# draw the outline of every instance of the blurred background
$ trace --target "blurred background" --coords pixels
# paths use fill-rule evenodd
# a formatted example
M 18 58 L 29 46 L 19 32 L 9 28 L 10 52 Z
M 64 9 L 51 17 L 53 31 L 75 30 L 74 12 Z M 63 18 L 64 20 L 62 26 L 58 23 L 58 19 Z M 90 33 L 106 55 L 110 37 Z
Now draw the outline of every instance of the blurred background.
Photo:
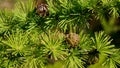
M 25 0 L 0 0 L 0 9 L 8 8 L 9 9 L 13 9 L 16 2 L 19 1 L 27 1 Z

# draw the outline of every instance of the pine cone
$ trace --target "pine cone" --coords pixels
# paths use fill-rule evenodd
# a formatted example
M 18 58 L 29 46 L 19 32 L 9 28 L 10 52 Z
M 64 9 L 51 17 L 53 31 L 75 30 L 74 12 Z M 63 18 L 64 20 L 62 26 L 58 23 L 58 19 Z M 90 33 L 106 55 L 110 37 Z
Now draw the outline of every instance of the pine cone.
M 41 16 L 48 16 L 49 15 L 48 10 L 48 6 L 44 0 L 43 1 L 41 0 L 37 0 L 36 3 L 36 13 Z
M 99 61 L 99 57 L 97 55 L 89 57 L 88 61 L 87 62 L 88 65 L 98 63 Z
M 88 57 L 89 55 L 87 62 L 88 65 L 98 63 L 99 61 L 99 51 L 96 50 L 98 49 L 93 49 L 93 50 L 89 52 Z
M 70 33 L 66 35 L 66 42 L 72 46 L 70 47 L 76 47 L 79 43 L 80 39 L 78 34 L 74 33 Z

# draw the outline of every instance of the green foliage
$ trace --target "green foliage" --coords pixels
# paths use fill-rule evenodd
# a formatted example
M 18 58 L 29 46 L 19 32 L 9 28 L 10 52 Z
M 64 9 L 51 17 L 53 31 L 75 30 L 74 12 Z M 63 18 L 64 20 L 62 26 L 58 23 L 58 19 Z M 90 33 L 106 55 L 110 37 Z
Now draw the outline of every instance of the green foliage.
M 79 34 L 80 40 L 79 47 L 85 50 L 91 50 L 93 46 L 91 39 L 89 34 L 85 34 L 82 30 Z
M 72 67 L 77 68 L 84 68 L 83 64 L 86 63 L 82 61 L 82 56 L 80 55 L 83 55 L 79 53 L 81 53 L 79 49 L 75 48 L 77 49 L 71 49 L 69 55 L 66 60 L 65 64 L 65 68 L 74 68 Z
M 3 65 L 4 67 L 4 65 L 8 67 L 8 68 L 13 67 L 19 67 L 21 63 L 22 64 L 24 61 L 25 56 L 24 58 L 23 56 L 25 52 L 26 54 L 26 48 L 27 50 L 26 46 L 28 43 L 28 36 L 27 32 L 26 34 L 22 32 L 18 31 L 16 32 L 12 32 L 12 34 L 9 33 L 4 36 L 4 39 L 1 40 L 1 46 L 5 48 L 4 49 L 3 48 L 1 52 L 2 56 L 1 55 L 2 59 L 3 57 L 1 65 Z
M 47 34 L 43 34 L 41 37 L 41 42 L 42 40 L 41 44 L 44 45 L 43 51 L 47 54 L 45 55 L 48 55 L 49 59 L 54 62 L 55 61 L 59 59 L 63 60 L 63 58 L 64 60 L 66 55 L 67 57 L 67 53 L 65 47 L 64 49 L 65 45 L 62 44 L 63 40 L 63 35 L 57 32 L 53 32 L 55 33 L 48 31 Z
M 38 15 L 35 8 L 35 4 L 33 0 L 29 0 L 25 3 L 21 2 L 19 2 L 15 5 L 15 9 L 14 9 L 10 11 L 6 9 L 0 11 L 0 67 L 3 68 L 48 68 L 50 64 L 51 65 L 55 65 L 57 62 L 62 63 L 62 68 L 86 68 L 90 67 L 92 68 L 97 67 L 97 65 L 101 66 L 105 68 L 118 68 L 120 64 L 120 53 L 119 55 L 120 50 L 111 42 L 115 39 L 113 39 L 107 34 L 111 34 L 111 32 L 114 32 L 114 28 L 116 32 L 120 29 L 118 27 L 116 30 L 116 20 L 119 19 L 120 1 L 118 0 L 65 0 L 45 0 L 47 1 L 49 14 L 48 16 L 42 16 Z M 66 37 L 68 33 L 73 33 L 78 35 L 80 39 L 78 42 L 80 43 L 75 46 L 76 47 L 71 47 L 69 43 L 66 41 Z M 97 27 L 96 22 L 101 24 L 104 30 L 96 32 L 93 35 L 91 30 L 94 25 Z
M 0 34 L 1 34 L 8 31 L 15 30 L 17 28 L 19 28 L 19 21 L 20 23 L 19 18 L 15 17 L 13 12 L 9 10 L 5 9 L 6 10 L 1 10 L 0 13 L 0 25 L 1 23 L 0 28 Z M 8 12 L 9 11 L 11 12 Z
M 92 38 L 93 42 L 95 46 L 95 50 L 96 49 L 102 54 L 110 54 L 114 53 L 114 45 L 111 45 L 111 41 L 112 41 L 109 36 L 108 37 L 105 33 L 104 35 L 104 32 L 98 32 L 100 33 L 95 33 L 95 38 Z
M 115 53 L 111 55 L 108 55 L 104 61 L 103 66 L 105 66 L 105 68 L 117 68 L 119 67 L 116 67 L 120 65 L 120 60 L 119 62 L 120 56 L 119 58 L 120 53 L 119 55 L 119 50 L 115 51 L 117 52 L 113 52 Z

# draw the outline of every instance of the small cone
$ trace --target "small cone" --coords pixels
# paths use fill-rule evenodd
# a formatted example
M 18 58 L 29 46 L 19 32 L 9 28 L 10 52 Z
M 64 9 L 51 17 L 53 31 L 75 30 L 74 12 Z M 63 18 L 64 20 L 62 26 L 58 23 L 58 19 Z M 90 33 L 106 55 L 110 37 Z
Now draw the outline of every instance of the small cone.
M 66 35 L 66 42 L 72 46 L 70 47 L 74 47 L 78 45 L 80 41 L 79 35 L 75 33 L 70 33 Z
M 36 0 L 36 13 L 41 16 L 45 16 L 49 15 L 48 10 L 48 6 L 45 1 L 46 0 Z
M 90 51 L 88 55 L 89 57 L 87 63 L 88 65 L 98 63 L 99 61 L 99 51 L 98 53 L 97 49 L 93 49 L 95 50 Z

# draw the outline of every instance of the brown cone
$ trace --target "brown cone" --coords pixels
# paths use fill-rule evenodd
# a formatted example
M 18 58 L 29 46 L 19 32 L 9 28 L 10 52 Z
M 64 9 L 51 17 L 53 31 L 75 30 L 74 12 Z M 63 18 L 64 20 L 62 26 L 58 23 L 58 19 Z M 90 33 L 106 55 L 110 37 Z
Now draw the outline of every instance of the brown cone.
M 72 46 L 70 47 L 74 47 L 78 45 L 80 41 L 79 35 L 75 33 L 70 33 L 66 35 L 66 42 Z
M 48 6 L 46 2 L 44 1 L 46 0 L 36 0 L 36 13 L 41 16 L 45 16 L 49 15 L 48 10 Z

